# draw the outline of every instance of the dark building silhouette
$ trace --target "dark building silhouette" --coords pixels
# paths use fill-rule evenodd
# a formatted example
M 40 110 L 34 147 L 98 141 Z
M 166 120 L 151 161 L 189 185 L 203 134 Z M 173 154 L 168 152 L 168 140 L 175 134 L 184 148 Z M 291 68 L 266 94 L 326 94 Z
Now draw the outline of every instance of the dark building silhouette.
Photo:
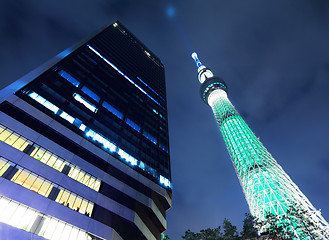
M 171 206 L 171 187 L 167 110 L 164 69 L 160 60 L 129 31 L 118 21 L 102 29 L 93 36 L 71 48 L 66 50 L 42 66 L 0 91 L 0 235 L 5 239 L 29 239 L 33 236 L 38 239 L 161 239 L 161 234 L 166 228 L 166 212 Z

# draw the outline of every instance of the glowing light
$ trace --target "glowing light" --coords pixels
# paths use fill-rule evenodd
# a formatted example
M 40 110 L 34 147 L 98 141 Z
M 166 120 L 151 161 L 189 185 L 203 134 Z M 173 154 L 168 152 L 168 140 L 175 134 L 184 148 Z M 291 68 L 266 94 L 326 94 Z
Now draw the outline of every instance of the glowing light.
M 169 6 L 166 11 L 167 15 L 167 16 L 171 18 L 175 16 L 176 11 L 174 7 L 173 6 Z
M 123 119 L 123 117 L 124 115 L 110 104 L 108 102 L 104 101 L 102 105 L 102 106 L 108 110 L 116 116 L 121 119 Z
M 31 92 L 27 95 L 29 96 L 33 99 L 41 104 L 56 114 L 58 112 L 59 108 L 53 104 L 49 102 L 49 101 L 42 97 L 38 94 L 34 92 Z
M 119 149 L 118 152 L 119 156 L 124 159 L 129 163 L 134 166 L 137 165 L 137 159 L 134 158 L 130 155 L 121 149 Z
M 202 64 L 200 60 L 199 60 L 196 52 L 193 52 L 192 55 L 191 55 L 195 62 L 198 68 L 202 66 Z
M 160 176 L 160 183 L 167 187 L 171 187 L 171 184 L 169 180 L 161 175 Z
M 62 70 L 57 73 L 60 75 L 69 82 L 76 87 L 78 87 L 80 83 L 79 81 L 65 71 L 63 70 Z
M 63 111 L 59 116 L 66 120 L 72 124 L 73 124 L 74 121 L 76 119 L 74 118 L 65 112 Z
M 209 94 L 209 96 L 207 100 L 209 105 L 212 106 L 214 105 L 215 101 L 220 99 L 221 98 L 227 98 L 227 94 L 224 90 L 218 89 L 217 89 L 213 91 Z
M 88 101 L 86 100 L 80 95 L 76 93 L 73 94 L 74 99 L 81 103 L 86 107 L 93 112 L 96 112 L 97 110 L 97 108 L 92 104 Z

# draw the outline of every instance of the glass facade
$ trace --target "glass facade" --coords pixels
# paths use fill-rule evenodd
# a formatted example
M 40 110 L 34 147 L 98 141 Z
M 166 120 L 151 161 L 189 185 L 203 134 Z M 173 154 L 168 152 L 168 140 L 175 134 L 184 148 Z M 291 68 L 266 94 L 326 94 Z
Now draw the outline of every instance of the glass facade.
M 17 94 L 61 122 L 76 132 L 137 170 L 150 179 L 171 191 L 172 186 L 171 181 L 169 151 L 168 128 L 164 75 L 164 68 L 160 61 L 142 44 L 132 37 L 130 33 L 120 25 L 112 25 L 76 50 L 24 88 Z M 113 47 L 111 42 L 122 46 Z M 135 49 L 128 54 L 127 49 Z
M 131 240 L 148 239 L 159 239 L 167 227 L 166 212 L 171 206 L 171 197 L 172 189 L 170 168 L 167 112 L 164 71 L 161 61 L 118 21 L 111 25 L 103 28 L 86 40 L 65 51 L 16 82 L 3 90 L 3 100 L 0 104 L 0 146 L 2 154 L 0 156 L 0 236 L 7 233 L 21 239 L 28 238 L 34 234 L 47 239 L 127 239 Z

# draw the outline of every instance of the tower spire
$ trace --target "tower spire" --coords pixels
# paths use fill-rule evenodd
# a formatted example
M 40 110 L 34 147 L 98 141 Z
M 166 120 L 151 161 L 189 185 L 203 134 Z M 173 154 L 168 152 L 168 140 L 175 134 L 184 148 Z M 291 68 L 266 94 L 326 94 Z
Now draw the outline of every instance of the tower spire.
M 199 59 L 196 52 L 193 52 L 192 55 L 191 55 L 195 62 L 198 68 L 202 66 L 203 65 Z

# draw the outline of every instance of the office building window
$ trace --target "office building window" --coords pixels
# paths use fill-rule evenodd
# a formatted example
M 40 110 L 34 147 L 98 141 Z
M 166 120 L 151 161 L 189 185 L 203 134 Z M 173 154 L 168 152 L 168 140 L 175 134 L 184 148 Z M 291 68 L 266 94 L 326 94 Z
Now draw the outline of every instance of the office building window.
M 61 158 L 49 151 L 36 144 L 34 144 L 29 140 L 14 132 L 4 126 L 0 125 L 0 140 L 14 147 L 19 150 L 24 152 L 28 154 L 32 157 L 49 166 L 67 175 L 77 181 L 89 187 L 96 191 L 99 191 L 101 180 L 95 177 L 76 166 Z M 63 172 L 66 165 L 67 172 Z M 0 169 L 1 174 L 2 169 Z
M 55 240 L 61 239 L 62 240 L 104 240 L 101 238 L 65 222 L 55 218 L 42 213 L 32 208 L 26 206 L 3 196 L 0 196 L 0 222 L 10 225 L 16 228 L 22 229 L 42 237 L 46 239 Z
M 90 217 L 94 206 L 94 203 L 64 188 L 59 186 L 48 180 L 18 165 L 14 165 L 14 163 L 1 157 L 0 158 L 0 162 L 8 163 L 12 166 L 14 166 L 10 171 L 15 173 L 9 180 L 45 197 L 47 197 L 59 203 L 80 213 Z

